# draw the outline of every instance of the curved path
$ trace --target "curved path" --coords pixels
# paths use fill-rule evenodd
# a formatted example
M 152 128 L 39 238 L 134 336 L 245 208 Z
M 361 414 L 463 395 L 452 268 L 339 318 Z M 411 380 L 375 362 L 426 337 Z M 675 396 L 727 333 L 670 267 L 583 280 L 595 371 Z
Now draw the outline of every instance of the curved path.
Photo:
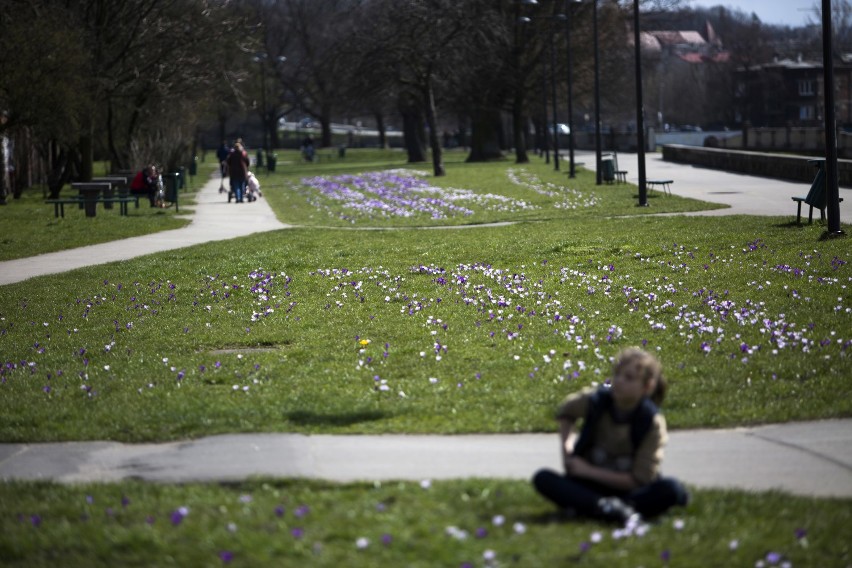
M 279 221 L 264 198 L 251 203 L 227 203 L 227 194 L 219 194 L 219 176 L 214 174 L 196 194 L 196 203 L 183 206 L 191 222 L 187 227 L 72 249 L 54 252 L 0 263 L 0 285 L 22 281 L 32 277 L 63 272 L 78 268 L 128 259 L 153 253 L 177 249 L 208 242 L 226 240 L 255 233 L 275 230 L 289 227 Z M 148 206 L 141 202 L 139 206 Z

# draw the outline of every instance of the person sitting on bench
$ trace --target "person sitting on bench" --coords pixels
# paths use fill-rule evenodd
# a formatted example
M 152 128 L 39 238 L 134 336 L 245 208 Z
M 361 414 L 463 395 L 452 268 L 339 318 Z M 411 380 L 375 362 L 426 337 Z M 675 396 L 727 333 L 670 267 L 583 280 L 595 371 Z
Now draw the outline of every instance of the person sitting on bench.
M 150 164 L 137 173 L 130 185 L 130 193 L 139 195 L 143 194 L 147 196 L 150 202 L 152 208 L 155 206 L 155 198 L 157 187 L 158 172 L 155 165 Z

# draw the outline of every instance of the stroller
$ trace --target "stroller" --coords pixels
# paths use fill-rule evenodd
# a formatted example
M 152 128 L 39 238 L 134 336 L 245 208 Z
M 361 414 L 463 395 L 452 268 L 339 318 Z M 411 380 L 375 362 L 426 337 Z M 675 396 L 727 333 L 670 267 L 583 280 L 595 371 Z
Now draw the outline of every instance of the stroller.
M 251 202 L 255 201 L 258 197 L 262 197 L 259 180 L 257 178 L 252 172 L 248 172 L 245 193 L 245 197 L 247 201 Z

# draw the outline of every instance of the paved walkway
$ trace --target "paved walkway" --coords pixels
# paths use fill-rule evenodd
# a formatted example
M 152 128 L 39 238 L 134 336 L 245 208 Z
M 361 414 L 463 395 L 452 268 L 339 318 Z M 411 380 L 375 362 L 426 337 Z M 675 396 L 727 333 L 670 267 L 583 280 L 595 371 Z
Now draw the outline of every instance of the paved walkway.
M 227 193 L 219 194 L 219 176 L 214 174 L 197 193 L 197 204 L 181 206 L 180 214 L 186 213 L 193 220 L 187 227 L 124 239 L 116 241 L 61 251 L 10 261 L 0 262 L 0 285 L 23 281 L 32 277 L 63 272 L 83 267 L 130 259 L 148 254 L 182 248 L 198 244 L 229 239 L 289 227 L 279 221 L 264 198 L 251 203 L 245 202 L 240 204 L 227 202 Z M 139 206 L 147 206 L 142 199 Z
M 111 442 L 83 442 L 52 444 L 0 444 L 0 479 L 48 479 L 62 482 L 109 481 L 131 478 L 159 481 L 234 480 L 256 475 L 317 478 L 341 481 L 384 479 L 431 479 L 473 477 L 527 479 L 539 467 L 559 468 L 556 433 L 550 434 L 435 436 L 408 435 L 348 436 L 281 434 L 234 434 L 173 443 L 128 445 Z M 672 431 L 664 471 L 694 486 L 764 490 L 777 489 L 800 495 L 852 497 L 852 418 L 723 430 Z M 103 263 L 286 227 L 276 219 L 265 200 L 238 205 L 229 203 L 219 194 L 217 177 L 204 184 L 192 213 L 193 222 L 187 228 L 20 260 L 0 263 L 0 286 L 39 275 L 56 273 L 90 265 L 94 257 Z M 673 193 L 728 204 L 728 209 L 699 213 L 705 215 L 746 214 L 794 217 L 795 205 L 789 197 L 806 193 L 807 185 L 726 173 L 663 162 L 658 155 L 648 155 L 647 168 L 648 178 L 666 177 L 674 180 Z M 842 189 L 841 220 L 852 224 L 852 192 Z M 619 165 L 635 177 L 636 155 L 619 154 Z M 593 167 L 594 154 L 578 153 L 578 160 Z M 618 184 L 605 189 L 619 191 Z
M 337 481 L 406 479 L 413 480 L 475 477 L 488 478 L 528 479 L 539 467 L 559 468 L 557 434 L 537 434 L 436 436 L 420 435 L 353 436 L 281 434 L 233 434 L 172 443 L 130 445 L 111 442 L 89 442 L 42 444 L 0 444 L 0 479 L 48 479 L 62 482 L 113 481 L 130 478 L 164 482 L 239 480 L 251 476 L 302 477 Z M 671 431 L 663 471 L 697 487 L 736 488 L 759 491 L 777 489 L 800 495 L 852 497 L 852 419 L 770 425 L 748 429 Z

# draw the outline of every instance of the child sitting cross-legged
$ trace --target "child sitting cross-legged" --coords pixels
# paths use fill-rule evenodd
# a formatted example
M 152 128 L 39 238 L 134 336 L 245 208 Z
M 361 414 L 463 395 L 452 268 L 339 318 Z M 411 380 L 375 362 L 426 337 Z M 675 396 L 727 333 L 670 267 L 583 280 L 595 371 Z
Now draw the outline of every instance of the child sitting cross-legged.
M 622 524 L 641 517 L 658 516 L 677 504 L 685 507 L 689 499 L 687 491 L 677 479 L 661 476 L 660 466 L 667 437 L 665 420 L 659 411 L 666 389 L 660 362 L 651 354 L 637 348 L 629 348 L 620 353 L 614 366 L 611 386 L 585 390 L 570 396 L 562 403 L 557 413 L 565 474 L 546 469 L 538 471 L 532 479 L 537 491 L 566 512 Z M 575 422 L 583 418 L 583 426 L 575 443 L 573 433 Z

